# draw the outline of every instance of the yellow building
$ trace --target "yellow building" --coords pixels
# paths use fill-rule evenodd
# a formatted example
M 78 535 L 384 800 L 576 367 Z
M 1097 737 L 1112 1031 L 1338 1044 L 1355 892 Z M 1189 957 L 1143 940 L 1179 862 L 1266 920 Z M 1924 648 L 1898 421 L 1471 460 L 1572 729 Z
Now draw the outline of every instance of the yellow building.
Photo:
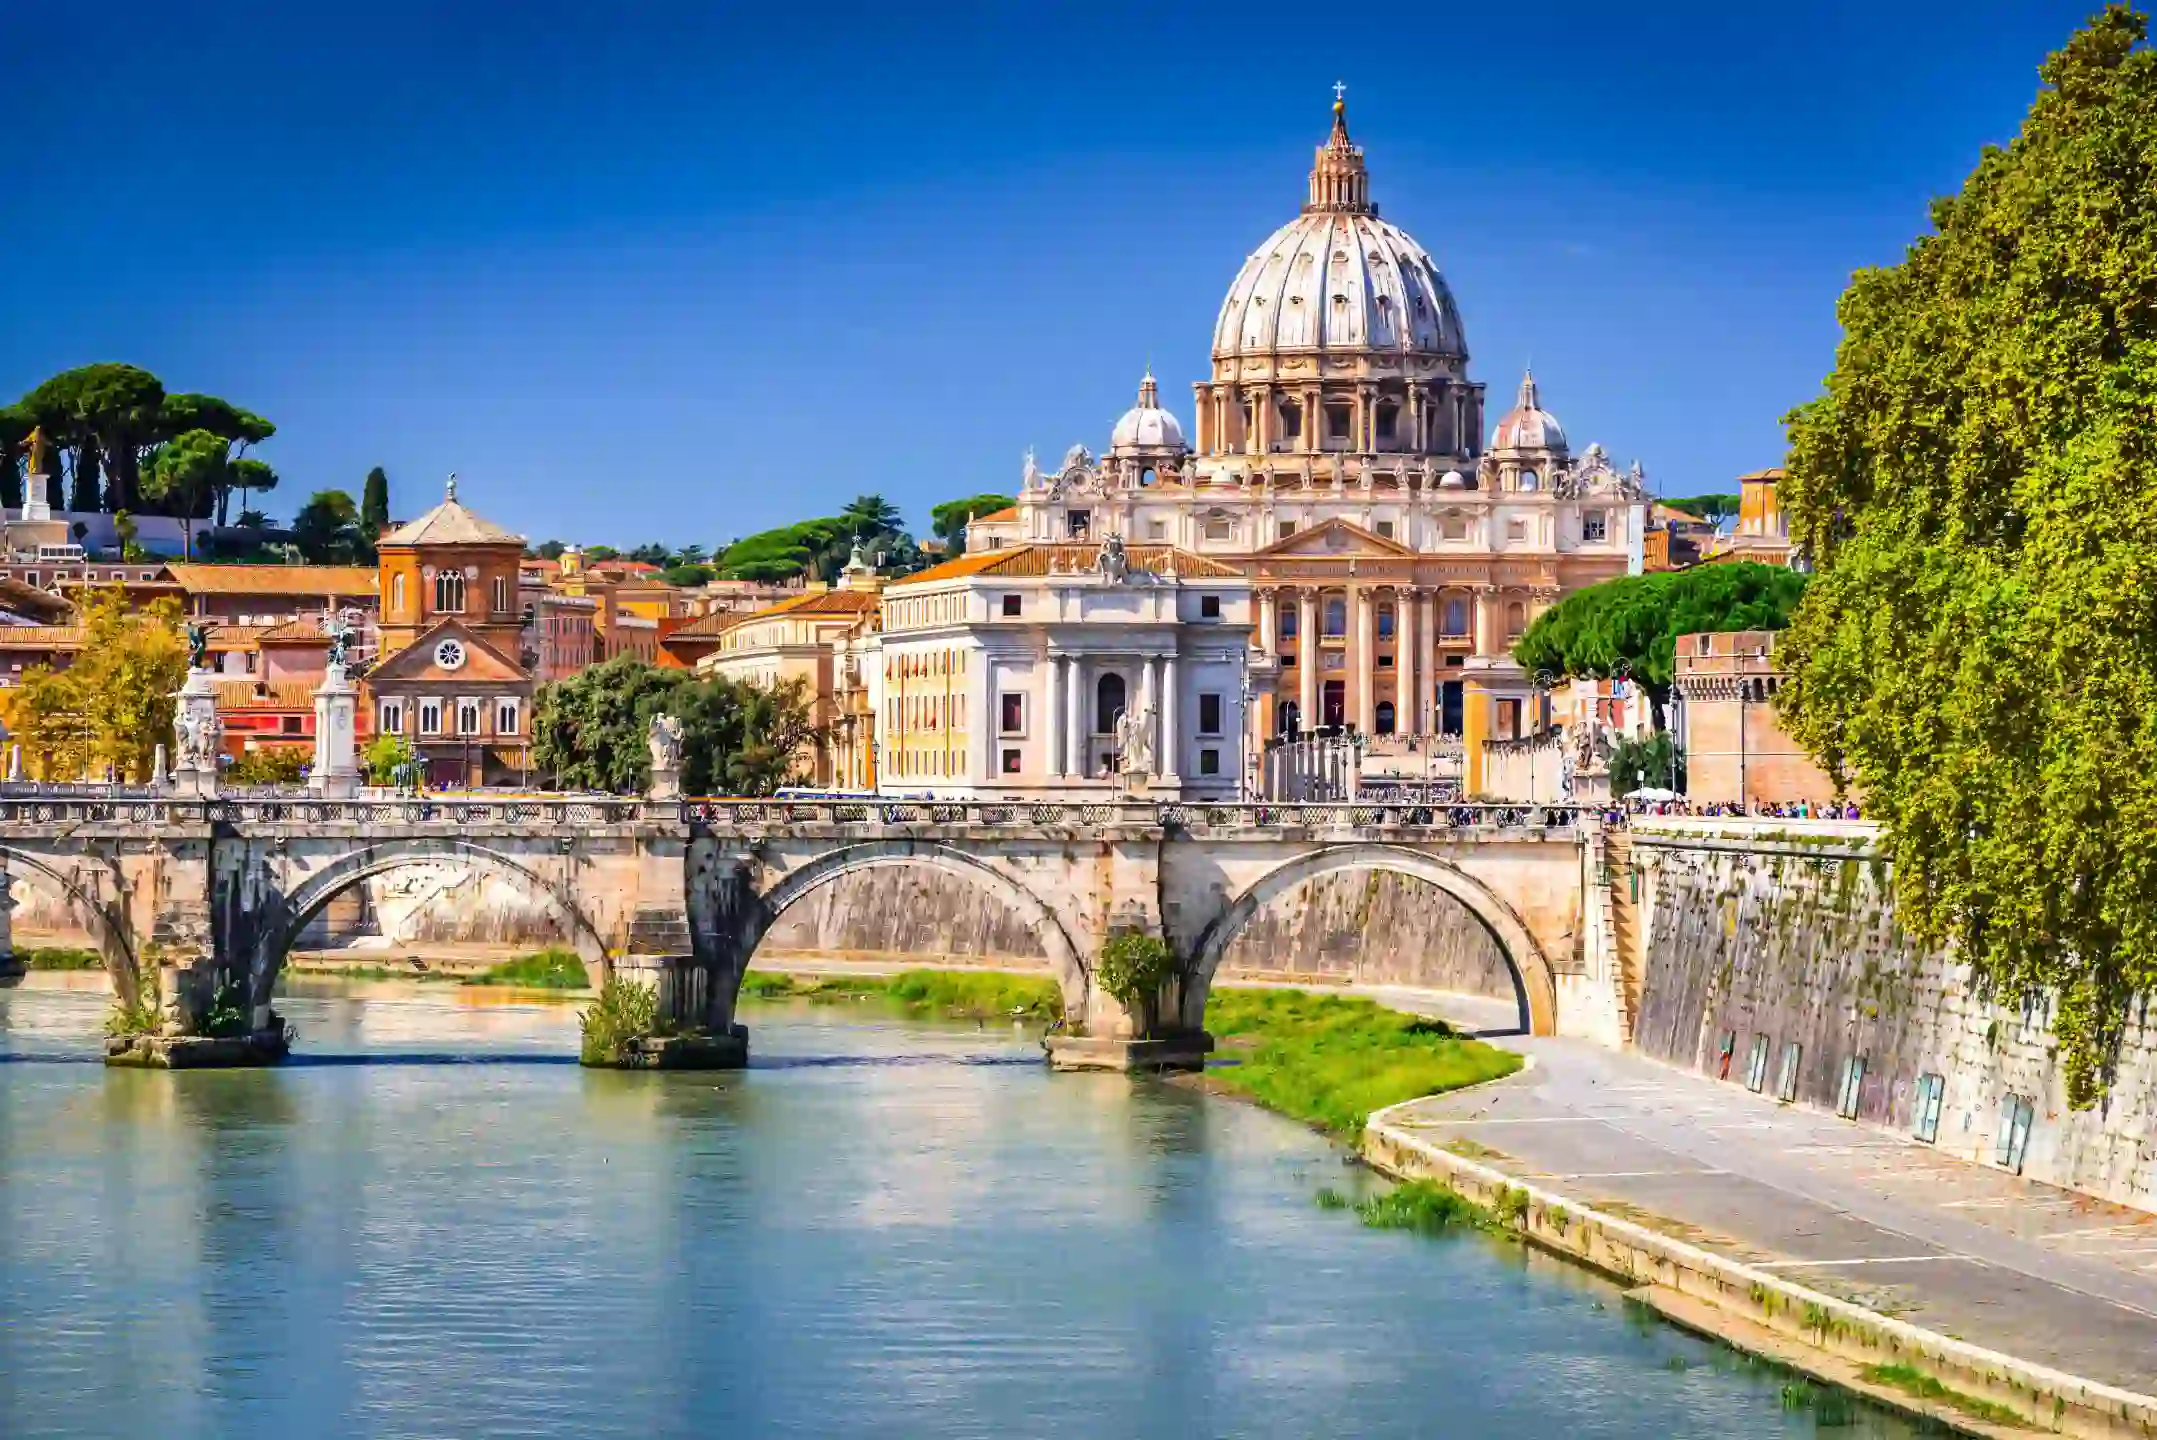
M 697 672 L 770 688 L 799 682 L 810 702 L 812 721 L 828 738 L 814 757 L 803 757 L 810 782 L 823 787 L 868 788 L 874 784 L 872 720 L 862 689 L 861 653 L 878 628 L 880 579 L 856 558 L 837 588 L 813 588 L 743 617 L 719 631 L 714 647 L 697 662 Z

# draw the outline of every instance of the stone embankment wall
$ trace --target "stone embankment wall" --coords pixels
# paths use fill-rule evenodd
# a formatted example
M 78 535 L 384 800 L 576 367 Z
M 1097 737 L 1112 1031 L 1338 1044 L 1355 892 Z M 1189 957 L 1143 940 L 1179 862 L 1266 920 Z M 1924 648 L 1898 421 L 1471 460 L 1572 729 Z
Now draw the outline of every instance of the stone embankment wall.
M 1797 1047 L 1792 1100 L 1873 1124 L 1914 1133 L 1926 1088 L 1939 1087 L 1937 1147 L 1960 1158 L 1997 1164 L 2002 1131 L 2023 1101 L 2029 1107 L 2023 1175 L 2141 1207 L 2157 1206 L 2157 1032 L 2146 996 L 2133 1012 L 2107 1104 L 2079 1113 L 2067 1107 L 2048 998 L 1998 1005 L 1977 994 L 1969 968 L 1915 943 L 1896 921 L 1889 867 L 1870 856 L 1870 827 L 1817 827 L 1808 832 L 1771 821 L 1642 830 L 1632 843 L 1644 922 L 1634 1043 L 1652 1056 L 1739 1084 L 1751 1083 L 1756 1036 L 1767 1041 L 1759 1088 L 1779 1095 L 1788 1047 Z

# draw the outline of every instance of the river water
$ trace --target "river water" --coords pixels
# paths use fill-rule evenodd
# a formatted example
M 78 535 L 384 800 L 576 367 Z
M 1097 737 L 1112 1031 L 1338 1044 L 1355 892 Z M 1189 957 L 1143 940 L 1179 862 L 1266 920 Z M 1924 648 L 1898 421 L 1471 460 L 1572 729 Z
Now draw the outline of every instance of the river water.
M 1006 1030 L 904 1023 L 868 1007 L 748 1006 L 755 1064 L 743 1074 L 661 1076 L 580 1071 L 569 1006 L 479 1002 L 471 992 L 406 986 L 392 998 L 316 992 L 280 1002 L 300 1031 L 295 1060 L 277 1072 L 168 1074 L 107 1070 L 95 1062 L 103 996 L 35 988 L 0 993 L 0 1437 L 26 1437 L 671 1436 L 1211 1436 L 1716 1437 L 1814 1434 L 1817 1413 L 1784 1408 L 1782 1376 L 1632 1311 L 1612 1287 L 1552 1259 L 1474 1234 L 1437 1239 L 1374 1231 L 1312 1203 L 1319 1188 L 1364 1183 L 1333 1148 L 1290 1122 L 1172 1085 L 1045 1073 L 1033 1044 Z M 1837 1436 L 1902 1436 L 1901 1423 L 1863 1410 Z

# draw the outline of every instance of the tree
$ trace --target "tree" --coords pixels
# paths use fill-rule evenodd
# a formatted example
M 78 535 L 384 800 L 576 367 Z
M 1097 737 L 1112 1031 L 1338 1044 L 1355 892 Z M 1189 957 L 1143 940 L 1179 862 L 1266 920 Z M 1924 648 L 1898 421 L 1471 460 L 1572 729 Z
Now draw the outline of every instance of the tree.
M 129 508 L 135 505 L 140 449 L 159 440 L 165 392 L 161 381 L 148 372 L 127 364 L 102 363 L 79 367 L 52 377 L 29 393 L 21 403 L 40 423 L 50 426 L 56 438 L 76 447 L 75 494 L 83 497 L 86 480 L 93 483 L 101 463 L 106 473 L 105 509 Z
M 386 473 L 382 467 L 377 466 L 370 469 L 364 481 L 359 520 L 361 532 L 369 545 L 373 545 L 388 526 L 390 519 L 388 483 Z
M 306 779 L 312 756 L 311 748 L 301 744 L 282 744 L 252 747 L 244 750 L 224 772 L 224 779 L 236 785 L 290 785 Z
M 2072 1104 L 2087 1106 L 2106 1090 L 2133 994 L 2157 986 L 2157 624 L 2157 182 L 2157 66 L 2141 15 L 2113 4 L 2041 66 L 2042 87 L 2016 139 L 1984 153 L 1959 193 L 1933 202 L 1930 228 L 1894 267 L 1859 272 L 1838 305 L 1843 337 L 1823 393 L 1791 413 L 1784 503 L 1818 570 L 1782 646 L 1792 674 L 1778 696 L 1788 728 L 1834 769 L 1855 779 L 1884 828 L 1902 922 L 1928 943 L 1952 942 L 1986 992 L 2003 997 L 2059 996 L 2054 1025 Z
M 662 578 L 668 584 L 684 588 L 693 588 L 707 584 L 713 579 L 715 573 L 709 566 L 698 564 L 674 564 L 662 571 Z
M 1015 497 L 996 494 L 980 494 L 935 505 L 930 512 L 933 533 L 945 543 L 948 553 L 961 550 L 965 529 L 973 519 L 1015 505 Z
M 275 474 L 264 464 L 242 458 L 247 448 L 271 438 L 277 432 L 274 424 L 219 397 L 192 393 L 168 394 L 161 405 L 156 439 L 168 441 L 195 430 L 206 430 L 226 441 L 230 466 L 219 480 L 215 495 L 215 516 L 220 525 L 225 524 L 230 494 L 236 490 L 274 488 Z M 252 476 L 268 475 L 268 484 L 257 483 Z M 145 453 L 143 463 L 147 466 L 154 457 Z
M 901 529 L 902 519 L 900 512 L 880 495 L 871 493 L 859 496 L 847 505 L 839 518 L 847 529 L 850 538 L 866 540 L 882 534 L 895 533 Z
M 146 498 L 165 501 L 183 520 L 183 558 L 193 560 L 193 519 L 212 502 L 212 497 L 229 487 L 228 442 L 209 431 L 197 429 L 183 434 L 161 448 L 140 479 L 141 492 Z
M 627 558 L 640 563 L 663 567 L 671 561 L 672 553 L 667 546 L 656 543 L 647 543 L 636 547 L 629 552 Z
M 1664 506 L 1712 523 L 1738 515 L 1742 498 L 1738 494 L 1712 493 L 1683 498 L 1665 498 L 1657 502 Z
M 586 549 L 584 553 L 587 561 L 594 563 L 619 558 L 621 552 L 613 547 L 602 545 L 594 545 Z
M 126 781 L 148 780 L 157 746 L 172 735 L 175 693 L 186 678 L 186 650 L 180 635 L 180 608 L 177 599 L 163 598 L 140 610 L 131 609 L 117 586 L 87 591 L 81 603 L 86 637 L 79 657 L 67 670 L 32 669 L 18 686 L 0 693 L 0 713 L 34 778 L 77 779 L 111 770 Z
M 377 735 L 361 753 L 360 763 L 368 785 L 382 787 L 400 784 L 416 774 L 416 751 L 410 741 L 400 734 L 385 733 Z
M 23 471 L 27 463 L 26 444 L 33 422 L 28 411 L 19 405 L 0 407 L 0 505 L 19 508 L 24 502 L 25 487 Z
M 277 488 L 280 478 L 274 469 L 266 463 L 251 457 L 234 460 L 229 467 L 230 480 L 226 490 L 220 494 L 218 504 L 218 518 L 221 525 L 225 522 L 225 497 L 232 492 L 266 492 Z M 250 512 L 247 503 L 243 500 L 242 516 Z
M 305 559 L 312 564 L 364 564 L 373 562 L 373 545 L 360 531 L 358 507 L 346 491 L 334 490 L 316 491 L 296 515 L 292 527 L 293 539 Z
M 541 686 L 534 707 L 534 764 L 562 787 L 639 794 L 649 785 L 648 730 L 652 716 L 666 712 L 683 726 L 683 786 L 694 793 L 766 794 L 791 778 L 822 736 L 811 720 L 810 698 L 799 682 L 771 689 L 651 665 L 630 656 L 618 656 L 566 680 Z
M 1783 629 L 1807 582 L 1804 574 L 1748 561 L 1616 578 L 1575 592 L 1533 620 L 1514 648 L 1514 657 L 1523 667 L 1568 677 L 1608 677 L 1621 667 L 1646 689 L 1659 711 L 1666 706 L 1674 676 L 1675 640 L 1687 633 Z
M 1659 730 L 1639 739 L 1622 737 L 1615 743 L 1609 762 L 1610 789 L 1613 795 L 1623 797 L 1643 787 L 1680 791 L 1684 789 L 1684 760 L 1669 730 Z
M 548 560 L 559 560 L 568 547 L 564 542 L 550 539 L 535 547 L 532 553 L 540 558 Z

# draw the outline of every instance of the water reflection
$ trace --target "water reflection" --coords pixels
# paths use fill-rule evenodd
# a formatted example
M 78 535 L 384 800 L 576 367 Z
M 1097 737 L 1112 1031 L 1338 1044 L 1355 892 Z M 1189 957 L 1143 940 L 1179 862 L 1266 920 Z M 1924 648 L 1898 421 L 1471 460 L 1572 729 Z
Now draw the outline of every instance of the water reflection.
M 422 986 L 394 1002 L 313 993 L 285 999 L 308 1061 L 273 1072 L 160 1075 L 61 1062 L 0 1065 L 0 1396 L 0 1436 L 105 1436 L 154 1426 L 161 1437 L 814 1434 L 857 1436 L 1709 1436 L 1811 1433 L 1811 1417 L 1781 1411 L 1778 1379 L 1657 1323 L 1629 1327 L 1609 1286 L 1510 1246 L 1373 1233 L 1310 1203 L 1320 1185 L 1354 1183 L 1335 1152 L 1297 1126 L 1175 1086 L 1045 1074 L 1032 1042 L 1003 1030 L 905 1025 L 866 1010 L 761 1005 L 750 1016 L 758 1064 L 736 1075 L 633 1075 L 575 1069 L 575 1010 L 547 1004 L 474 1007 Z M 102 997 L 19 990 L 0 1000 L 0 1056 L 43 1061 L 94 1051 Z M 1848 1436 L 1905 1433 L 1868 1413 Z

